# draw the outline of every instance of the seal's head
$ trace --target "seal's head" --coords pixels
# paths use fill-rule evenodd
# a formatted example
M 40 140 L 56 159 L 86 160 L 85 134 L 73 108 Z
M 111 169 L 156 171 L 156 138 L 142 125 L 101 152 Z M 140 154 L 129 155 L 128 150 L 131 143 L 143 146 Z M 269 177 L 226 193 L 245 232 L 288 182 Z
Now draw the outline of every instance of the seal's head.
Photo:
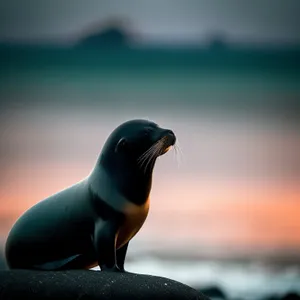
M 176 137 L 172 130 L 162 128 L 150 121 L 138 119 L 125 122 L 119 126 L 111 133 L 106 142 L 101 153 L 99 163 L 116 183 L 118 188 L 126 198 L 135 203 L 142 203 L 148 198 L 151 187 L 151 182 L 153 169 L 156 159 L 168 151 L 170 147 L 174 145 L 176 141 Z

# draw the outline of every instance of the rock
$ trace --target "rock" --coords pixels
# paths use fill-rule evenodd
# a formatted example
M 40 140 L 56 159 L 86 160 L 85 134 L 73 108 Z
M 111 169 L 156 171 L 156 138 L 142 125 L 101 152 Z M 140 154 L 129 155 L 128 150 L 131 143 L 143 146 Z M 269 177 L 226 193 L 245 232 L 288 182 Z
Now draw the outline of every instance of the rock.
M 200 292 L 209 297 L 214 298 L 223 299 L 227 299 L 227 297 L 225 293 L 219 287 L 215 286 L 210 286 L 212 287 L 207 287 L 198 289 Z
M 300 300 L 300 295 L 295 292 L 291 292 L 289 293 L 288 293 L 281 298 L 283 300 Z
M 210 300 L 208 298 L 192 288 L 188 286 L 170 279 L 154 276 L 130 273 L 112 273 L 89 270 L 48 271 L 14 270 L 8 270 L 4 271 L 0 271 L 0 299 L 78 299 L 96 299 L 100 300 L 113 299 L 186 299 L 191 299 Z
M 285 294 L 280 296 L 281 295 L 271 295 L 267 297 L 260 299 L 263 300 L 300 300 L 300 295 L 297 293 L 292 291 L 290 292 L 289 292 Z

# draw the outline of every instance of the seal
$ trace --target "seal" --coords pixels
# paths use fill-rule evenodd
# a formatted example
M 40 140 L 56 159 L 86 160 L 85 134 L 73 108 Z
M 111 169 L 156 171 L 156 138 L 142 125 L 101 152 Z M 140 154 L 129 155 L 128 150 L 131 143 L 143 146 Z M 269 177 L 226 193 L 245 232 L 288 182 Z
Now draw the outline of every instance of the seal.
M 49 270 L 86 269 L 99 265 L 101 271 L 125 271 L 124 264 L 129 242 L 141 228 L 148 214 L 153 170 L 157 158 L 167 152 L 176 142 L 176 137 L 172 130 L 162 128 L 153 122 L 145 120 L 138 119 L 128 121 L 117 127 L 108 137 L 93 169 L 88 177 L 72 186 L 49 197 L 39 202 L 24 213 L 13 226 L 6 241 L 5 254 L 9 268 Z

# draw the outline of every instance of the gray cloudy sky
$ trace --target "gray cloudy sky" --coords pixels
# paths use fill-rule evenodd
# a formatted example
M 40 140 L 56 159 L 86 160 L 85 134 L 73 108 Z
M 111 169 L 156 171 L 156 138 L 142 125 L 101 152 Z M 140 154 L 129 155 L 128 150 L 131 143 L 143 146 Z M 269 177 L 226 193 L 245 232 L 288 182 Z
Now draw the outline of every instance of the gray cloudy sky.
M 230 38 L 239 40 L 243 39 L 261 42 L 300 42 L 300 0 L 294 0 L 172 0 L 88 0 L 0 0 L 0 39 L 45 39 L 69 37 L 95 21 L 101 21 L 114 16 L 124 16 L 130 19 L 135 31 L 149 40 L 158 40 L 162 41 L 171 40 L 189 40 L 196 37 L 200 39 L 205 37 L 208 32 L 217 31 L 223 31 L 228 34 Z

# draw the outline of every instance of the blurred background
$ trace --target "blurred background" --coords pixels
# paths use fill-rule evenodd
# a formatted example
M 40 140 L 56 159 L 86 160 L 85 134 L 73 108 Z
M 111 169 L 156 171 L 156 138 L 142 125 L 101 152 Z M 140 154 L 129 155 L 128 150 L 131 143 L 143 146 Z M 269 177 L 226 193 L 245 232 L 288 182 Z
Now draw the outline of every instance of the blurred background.
M 124 121 L 135 118 L 147 118 L 164 127 L 173 129 L 178 138 L 181 154 L 172 150 L 158 160 L 155 168 L 149 216 L 141 230 L 131 242 L 128 250 L 127 269 L 133 272 L 166 276 L 200 289 L 212 287 L 218 297 L 253 299 L 300 291 L 300 96 L 300 1 L 254 0 L 177 0 L 125 1 L 109 0 L 62 1 L 54 0 L 0 0 L 0 258 L 2 269 L 5 264 L 3 253 L 6 237 L 12 225 L 25 210 L 44 198 L 79 181 L 89 174 L 107 137 L 114 128 Z

